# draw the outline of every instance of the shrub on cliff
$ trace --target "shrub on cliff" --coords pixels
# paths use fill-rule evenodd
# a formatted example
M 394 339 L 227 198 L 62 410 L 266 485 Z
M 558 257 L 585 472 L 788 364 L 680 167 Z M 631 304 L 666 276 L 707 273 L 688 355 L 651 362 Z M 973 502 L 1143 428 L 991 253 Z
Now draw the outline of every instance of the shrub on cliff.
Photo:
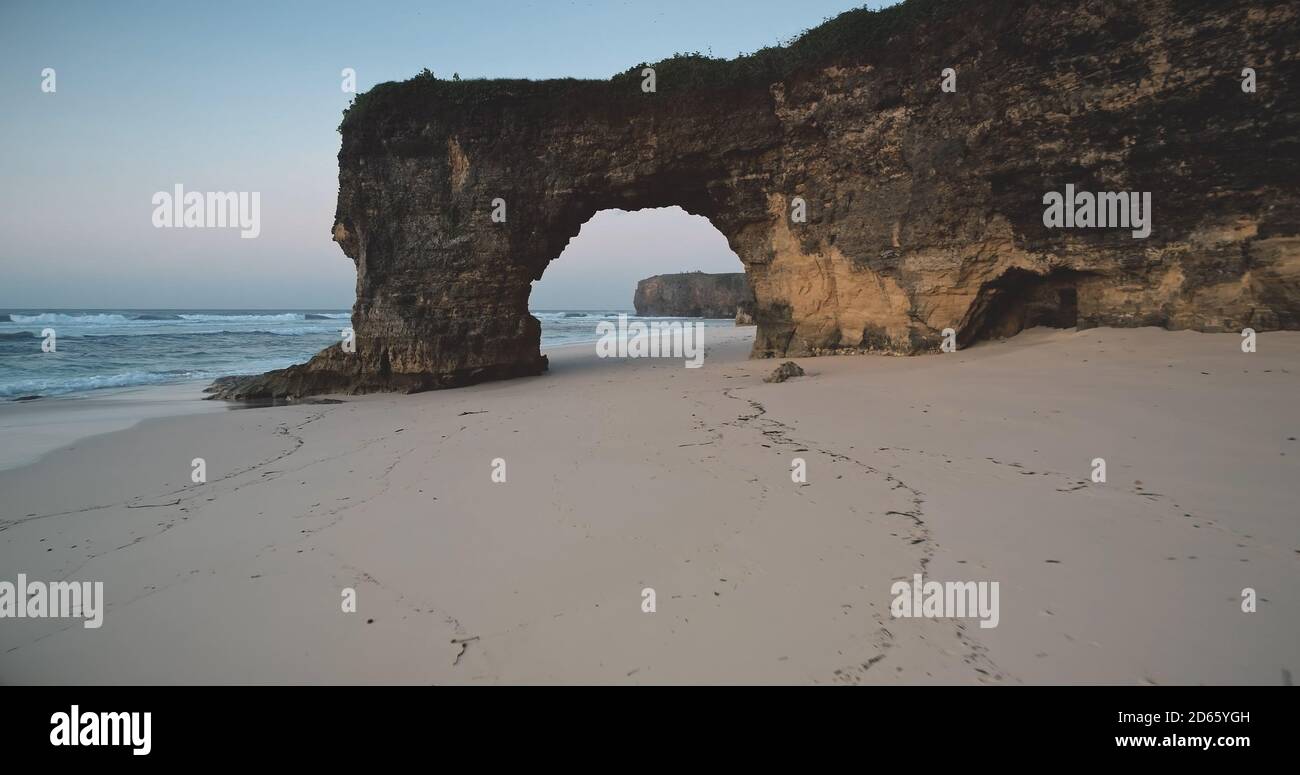
M 773 83 L 806 68 L 811 68 L 830 62 L 854 62 L 875 47 L 885 44 L 891 37 L 947 10 L 963 0 L 907 0 L 896 5 L 877 10 L 861 8 L 845 12 L 801 33 L 783 44 L 764 48 L 729 60 L 709 57 L 698 52 L 682 53 L 653 64 L 643 63 L 615 76 L 613 82 L 640 81 L 642 68 L 655 67 L 657 87 L 661 92 L 683 89 L 726 87 L 756 83 Z
M 655 67 L 658 92 L 721 89 L 776 82 L 805 69 L 814 68 L 831 62 L 854 63 L 890 40 L 895 35 L 970 0 L 906 0 L 900 4 L 877 10 L 866 8 L 850 10 L 804 32 L 781 45 L 772 46 L 732 59 L 713 58 L 697 52 L 681 53 L 659 62 L 638 64 L 606 81 L 567 78 L 536 81 L 525 79 L 438 79 L 428 68 L 407 81 L 383 83 L 356 97 L 345 111 L 338 131 L 361 125 L 370 116 L 381 115 L 396 120 L 419 117 L 402 114 L 421 104 L 481 105 L 501 98 L 547 100 L 573 94 L 575 87 L 590 89 L 601 83 L 607 86 L 610 97 L 639 98 L 643 68 Z

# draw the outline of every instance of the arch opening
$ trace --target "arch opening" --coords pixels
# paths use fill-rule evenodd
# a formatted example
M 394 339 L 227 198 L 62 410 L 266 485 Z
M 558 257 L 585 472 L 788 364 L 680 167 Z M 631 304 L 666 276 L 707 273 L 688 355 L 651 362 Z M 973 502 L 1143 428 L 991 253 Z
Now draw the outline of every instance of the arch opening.
M 595 339 L 594 328 L 598 320 L 619 314 L 707 319 L 734 323 L 741 304 L 732 297 L 749 299 L 746 311 L 752 315 L 752 296 L 744 266 L 723 235 L 705 216 L 691 214 L 677 206 L 634 209 L 601 209 L 588 218 L 559 254 L 542 269 L 540 278 L 532 282 L 528 299 L 528 312 L 541 323 L 540 348 Z

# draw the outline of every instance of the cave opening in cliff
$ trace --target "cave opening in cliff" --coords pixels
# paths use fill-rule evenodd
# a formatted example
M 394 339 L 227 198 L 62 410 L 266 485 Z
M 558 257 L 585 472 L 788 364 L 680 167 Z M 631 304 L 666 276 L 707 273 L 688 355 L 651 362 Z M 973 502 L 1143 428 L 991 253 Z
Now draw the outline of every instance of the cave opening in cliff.
M 542 324 L 542 347 L 580 336 L 581 330 L 565 331 L 566 325 L 576 328 L 585 313 L 624 313 L 658 317 L 737 318 L 738 298 L 749 294 L 743 266 L 723 235 L 707 219 L 674 206 L 633 210 L 605 209 L 597 212 L 584 223 L 559 256 L 550 261 L 541 278 L 533 283 L 529 298 L 529 310 Z
M 957 334 L 958 345 L 964 347 L 982 340 L 1006 338 L 1032 327 L 1072 328 L 1078 325 L 1078 286 L 1089 275 L 1077 271 L 1057 269 L 1044 274 L 1038 274 L 1024 269 L 1012 268 L 997 278 L 981 286 L 966 323 Z

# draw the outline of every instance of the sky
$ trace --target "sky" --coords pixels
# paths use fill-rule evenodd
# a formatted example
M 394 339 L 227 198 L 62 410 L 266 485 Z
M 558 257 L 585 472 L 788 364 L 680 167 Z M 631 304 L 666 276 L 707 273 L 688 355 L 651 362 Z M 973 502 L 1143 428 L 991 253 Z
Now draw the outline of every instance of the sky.
M 330 240 L 337 188 L 338 123 L 351 95 L 341 90 L 343 68 L 355 69 L 358 93 L 380 82 L 407 79 L 426 66 L 441 77 L 606 78 L 637 63 L 692 50 L 727 58 L 786 40 L 825 19 L 863 4 L 862 0 L 647 0 L 496 2 L 81 2 L 0 0 L 0 218 L 0 308 L 349 308 L 355 296 L 355 267 Z M 628 308 L 637 278 L 676 271 L 742 271 L 741 264 L 707 220 L 672 209 L 597 213 L 535 285 L 531 308 Z M 256 239 L 242 239 L 237 229 L 155 228 L 153 195 L 179 184 L 189 191 L 259 191 L 261 231 Z M 54 92 L 43 91 L 45 67 L 54 69 Z

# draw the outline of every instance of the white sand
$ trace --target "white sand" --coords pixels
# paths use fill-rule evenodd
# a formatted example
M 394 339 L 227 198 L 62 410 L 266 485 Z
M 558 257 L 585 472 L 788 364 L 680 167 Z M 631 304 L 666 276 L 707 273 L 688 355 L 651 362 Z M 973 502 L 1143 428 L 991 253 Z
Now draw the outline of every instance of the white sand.
M 0 471 L 0 579 L 104 581 L 108 602 L 102 629 L 84 629 L 78 620 L 0 619 L 0 682 L 811 683 L 1279 683 L 1300 668 L 1300 406 L 1300 333 L 1261 334 L 1258 353 L 1242 354 L 1238 336 L 1152 330 L 1034 331 L 951 355 L 798 359 L 809 375 L 780 385 L 760 382 L 778 363 L 745 360 L 751 328 L 716 334 L 702 370 L 666 360 L 598 360 L 591 345 L 552 351 L 549 375 L 419 395 L 346 398 L 346 403 L 227 411 L 161 419 L 76 442 L 24 468 Z M 922 570 L 930 580 L 1000 582 L 1000 626 L 982 630 L 974 620 L 890 618 L 890 583 Z M 791 482 L 791 458 L 807 459 L 809 483 Z M 1108 460 L 1107 484 L 1088 481 L 1095 456 Z M 207 460 L 208 483 L 190 483 L 190 460 Z M 1258 612 L 1241 612 L 1242 588 L 1258 590 Z M 357 589 L 358 613 L 340 610 L 344 587 Z M 27 447 L 23 429 L 10 425 L 4 447 Z M 641 612 L 643 586 L 657 590 L 657 612 Z M 508 482 L 491 482 L 493 458 L 505 458 Z

